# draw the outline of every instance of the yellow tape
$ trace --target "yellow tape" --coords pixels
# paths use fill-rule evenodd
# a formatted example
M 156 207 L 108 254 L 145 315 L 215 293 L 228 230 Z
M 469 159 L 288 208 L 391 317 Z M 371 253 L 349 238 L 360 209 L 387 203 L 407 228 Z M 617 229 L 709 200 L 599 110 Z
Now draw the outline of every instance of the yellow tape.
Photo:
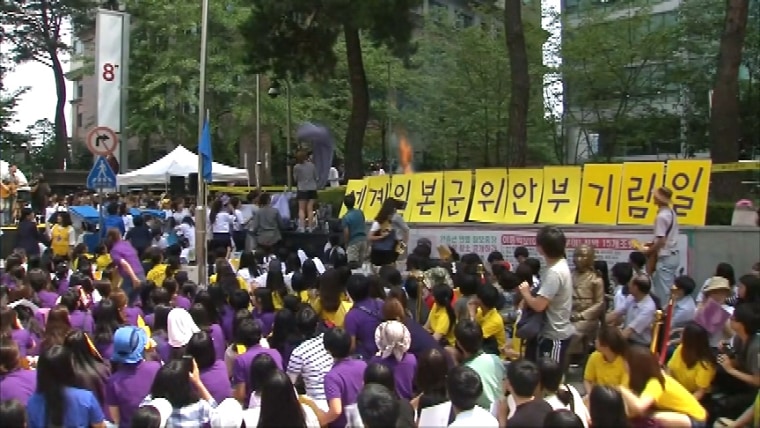
M 231 194 L 246 194 L 252 191 L 257 189 L 272 193 L 278 193 L 287 191 L 287 186 L 263 186 L 260 188 L 253 186 L 209 186 L 208 190 L 217 192 L 221 192 Z M 345 188 L 345 186 L 341 186 L 335 188 L 329 187 L 324 190 L 333 190 L 337 191 Z M 291 190 L 295 191 L 295 187 Z
M 746 171 L 756 170 L 760 171 L 760 161 L 746 161 L 744 162 L 737 162 L 721 164 L 712 164 L 711 170 L 713 173 L 718 172 Z

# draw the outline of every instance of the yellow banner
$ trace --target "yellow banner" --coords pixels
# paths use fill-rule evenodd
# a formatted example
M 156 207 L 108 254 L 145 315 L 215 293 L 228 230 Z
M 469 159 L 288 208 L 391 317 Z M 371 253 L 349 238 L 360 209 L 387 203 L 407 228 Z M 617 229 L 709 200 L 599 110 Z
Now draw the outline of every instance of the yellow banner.
M 460 223 L 466 221 L 467 210 L 470 203 L 472 191 L 472 173 L 470 169 L 465 171 L 447 171 L 443 173 L 444 185 L 444 193 L 442 210 L 440 223 Z
M 509 224 L 531 224 L 535 223 L 540 209 L 543 190 L 544 169 L 510 169 L 508 173 L 508 183 L 509 191 L 505 219 L 504 223 Z
M 623 164 L 585 164 L 583 168 L 583 181 L 578 219 L 578 223 L 608 225 L 617 225 L 618 211 L 620 200 L 620 191 L 623 173 Z
M 401 175 L 393 175 L 391 179 L 391 185 L 390 196 L 397 200 L 407 202 L 409 198 L 413 179 L 413 175 L 409 174 L 403 174 Z M 398 212 L 405 220 L 410 221 L 409 216 L 408 204 L 406 210 L 398 210 Z
M 469 220 L 488 223 L 500 223 L 504 222 L 505 212 L 508 197 L 507 172 L 505 169 L 477 169 L 475 172 L 475 183 L 469 217 Z
M 623 166 L 623 178 L 621 186 L 618 216 L 618 224 L 653 226 L 657 211 L 652 198 L 652 192 L 663 184 L 665 167 L 663 162 L 625 162 Z
M 418 173 L 413 175 L 413 179 L 407 208 L 409 221 L 420 223 L 437 223 L 440 221 L 443 197 L 443 173 Z
M 352 179 L 347 182 L 346 186 L 345 195 L 349 194 L 354 193 L 356 201 L 355 208 L 361 209 L 363 205 L 366 192 L 366 183 L 365 179 Z M 347 210 L 345 204 L 341 204 L 340 216 L 341 218 L 346 214 Z
M 366 177 L 367 187 L 367 191 L 362 210 L 367 221 L 372 221 L 379 211 L 382 204 L 389 196 L 390 190 L 390 176 L 386 175 L 379 176 Z
M 670 160 L 667 164 L 667 171 L 666 186 L 673 190 L 672 206 L 678 217 L 679 224 L 686 225 L 704 225 L 705 221 L 710 182 L 711 160 Z
M 582 171 L 580 166 L 561 166 L 557 167 L 544 167 L 544 186 L 540 213 L 539 218 L 539 223 L 562 224 L 574 224 L 577 216 L 581 190 Z

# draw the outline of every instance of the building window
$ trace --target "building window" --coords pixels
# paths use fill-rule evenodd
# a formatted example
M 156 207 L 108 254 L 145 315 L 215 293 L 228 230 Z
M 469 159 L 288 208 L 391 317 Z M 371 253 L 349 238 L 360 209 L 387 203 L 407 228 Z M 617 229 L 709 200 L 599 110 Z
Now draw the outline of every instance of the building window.
M 76 120 L 76 127 L 78 128 L 82 128 L 83 122 L 83 117 L 82 113 L 77 113 Z
M 76 85 L 75 94 L 75 99 L 82 99 L 83 97 L 83 85 L 81 81 L 77 81 Z

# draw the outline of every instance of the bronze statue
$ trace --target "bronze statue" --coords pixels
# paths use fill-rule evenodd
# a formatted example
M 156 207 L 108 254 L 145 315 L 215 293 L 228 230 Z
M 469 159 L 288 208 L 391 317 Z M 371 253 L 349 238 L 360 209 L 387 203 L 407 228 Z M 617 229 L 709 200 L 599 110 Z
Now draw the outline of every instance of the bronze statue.
M 602 280 L 594 269 L 595 251 L 591 245 L 583 244 L 576 248 L 573 254 L 573 260 L 575 267 L 573 274 L 573 296 L 571 320 L 575 327 L 577 340 L 573 341 L 574 345 L 570 350 L 571 354 L 583 351 L 577 346 L 583 346 L 595 339 L 599 324 L 604 308 L 604 285 Z

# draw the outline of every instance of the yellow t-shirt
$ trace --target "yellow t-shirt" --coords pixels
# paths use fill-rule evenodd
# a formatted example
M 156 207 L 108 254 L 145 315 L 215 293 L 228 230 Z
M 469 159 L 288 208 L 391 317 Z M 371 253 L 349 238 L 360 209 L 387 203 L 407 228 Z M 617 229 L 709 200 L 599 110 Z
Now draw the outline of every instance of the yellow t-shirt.
M 66 227 L 58 225 L 54 225 L 51 230 L 51 251 L 56 256 L 68 256 L 71 247 L 70 240 L 71 226 Z
M 434 302 L 429 314 L 429 318 L 430 327 L 433 333 L 442 335 L 450 345 L 454 344 L 455 337 L 454 339 L 453 325 L 451 325 L 448 314 L 445 307 L 441 306 Z
M 667 366 L 670 372 L 670 375 L 691 393 L 701 389 L 705 389 L 709 388 L 716 373 L 715 366 L 710 362 L 699 362 L 691 368 L 687 367 L 681 356 L 682 349 L 682 345 L 678 345 Z
M 495 308 L 493 308 L 484 313 L 478 313 L 476 317 L 476 321 L 481 327 L 483 334 L 483 340 L 486 341 L 492 338 L 495 340 L 500 353 L 503 353 L 502 349 L 506 346 L 506 334 L 502 316 Z
M 95 260 L 95 262 L 97 270 L 105 270 L 112 263 L 112 259 L 110 255 L 108 254 L 100 254 Z
M 166 278 L 166 270 L 169 265 L 162 263 L 156 265 L 151 269 L 147 272 L 146 279 L 155 283 L 157 287 L 162 287 L 163 283 Z
M 654 400 L 654 405 L 658 410 L 675 412 L 687 415 L 696 421 L 705 422 L 707 418 L 707 413 L 704 408 L 688 390 L 677 381 L 669 375 L 663 373 L 664 379 L 664 386 L 655 378 L 650 379 L 640 395 L 649 397 Z
M 276 292 L 272 292 L 272 298 L 274 306 L 276 310 L 282 309 L 284 307 L 283 300 L 280 294 Z
M 330 323 L 337 327 L 343 327 L 344 325 L 346 315 L 353 305 L 349 302 L 341 301 L 339 308 L 334 312 L 327 312 L 322 309 L 319 297 L 318 297 L 313 301 L 312 306 L 323 321 Z
M 244 279 L 238 276 L 237 279 L 240 289 L 248 291 L 247 290 L 249 289 L 248 285 Z M 211 285 L 215 285 L 217 281 L 217 274 L 214 274 L 209 277 L 209 282 Z
M 587 361 L 584 373 L 584 380 L 593 383 L 594 385 L 609 386 L 618 386 L 628 384 L 625 362 L 623 356 L 618 356 L 611 362 L 607 361 L 602 353 L 598 351 L 594 351 L 589 357 Z

